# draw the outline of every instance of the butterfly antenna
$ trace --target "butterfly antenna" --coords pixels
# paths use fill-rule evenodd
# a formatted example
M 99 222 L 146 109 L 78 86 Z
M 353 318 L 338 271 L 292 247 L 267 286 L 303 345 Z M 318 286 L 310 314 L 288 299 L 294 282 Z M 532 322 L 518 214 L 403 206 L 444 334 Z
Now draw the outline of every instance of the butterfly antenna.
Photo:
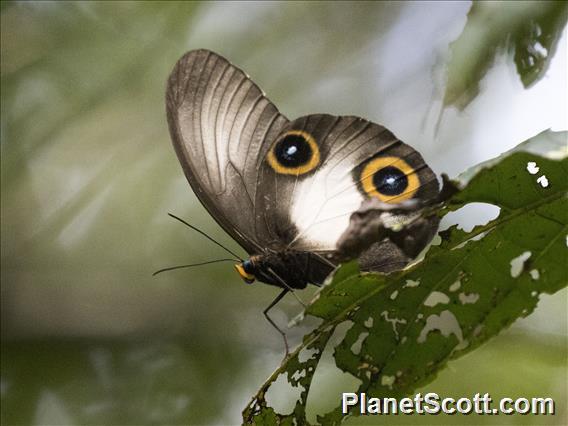
M 238 260 L 234 259 L 216 259 L 218 260 L 214 260 L 205 262 L 197 263 L 182 265 L 171 267 L 161 269 L 157 271 L 152 274 L 154 276 L 163 272 L 179 269 L 205 265 L 222 262 L 225 262 L 227 261 L 234 262 Z
M 229 253 L 234 256 L 242 262 L 243 260 L 242 258 L 226 247 L 214 239 L 204 232 L 180 218 L 171 213 L 168 213 L 169 216 L 175 219 L 184 224 L 195 231 L 199 233 L 211 241 L 218 246 L 222 248 Z

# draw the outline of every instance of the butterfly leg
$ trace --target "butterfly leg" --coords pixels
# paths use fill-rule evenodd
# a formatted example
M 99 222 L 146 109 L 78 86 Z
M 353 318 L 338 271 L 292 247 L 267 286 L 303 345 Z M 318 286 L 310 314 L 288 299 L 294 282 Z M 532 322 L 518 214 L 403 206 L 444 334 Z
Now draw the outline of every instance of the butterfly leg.
M 275 277 L 277 281 L 281 284 L 283 288 L 292 293 L 292 294 L 301 305 L 305 308 L 307 308 L 307 305 L 298 297 L 293 288 L 288 285 L 285 280 L 280 277 L 272 268 L 268 267 L 267 270 L 271 273 L 273 277 Z
M 289 356 L 289 348 L 287 339 L 286 335 L 276 324 L 270 317 L 267 312 L 273 307 L 288 293 L 289 289 L 283 289 L 278 295 L 263 312 L 264 315 L 268 321 L 281 335 L 284 341 L 286 353 L 285 358 Z

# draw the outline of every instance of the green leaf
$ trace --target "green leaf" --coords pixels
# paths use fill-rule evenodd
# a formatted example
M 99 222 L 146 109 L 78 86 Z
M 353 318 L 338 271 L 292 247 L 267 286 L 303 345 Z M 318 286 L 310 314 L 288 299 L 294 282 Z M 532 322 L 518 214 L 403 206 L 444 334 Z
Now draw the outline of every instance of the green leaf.
M 286 374 L 290 383 L 305 388 L 293 412 L 278 418 L 280 422 L 293 420 L 305 424 L 305 402 L 317 364 L 334 328 L 347 320 L 352 324 L 345 336 L 335 348 L 334 356 L 337 367 L 362 381 L 358 390 L 374 397 L 404 397 L 423 385 L 432 381 L 450 359 L 460 357 L 494 336 L 517 319 L 533 312 L 541 293 L 552 294 L 567 285 L 566 259 L 568 162 L 567 158 L 558 159 L 558 145 L 566 142 L 567 134 L 547 131 L 522 144 L 515 150 L 461 177 L 462 182 L 468 182 L 462 191 L 451 198 L 442 214 L 473 202 L 491 203 L 501 208 L 499 216 L 485 225 L 478 226 L 467 232 L 454 226 L 441 233 L 441 244 L 430 249 L 424 260 L 402 271 L 387 275 L 375 274 L 361 274 L 353 263 L 345 265 L 336 272 L 331 283 L 323 288 L 305 313 L 324 319 L 323 323 L 305 338 L 303 343 L 279 369 L 268 379 L 244 413 L 245 422 L 254 421 L 258 424 L 272 424 L 267 417 L 271 409 L 264 398 L 267 391 L 280 374 Z M 339 406 L 317 420 L 325 424 L 338 424 L 344 419 Z M 297 356 L 307 348 L 314 350 L 316 354 L 303 364 Z M 534 154 L 535 151 L 551 153 L 550 157 Z M 300 382 L 290 380 L 297 375 L 303 376 Z
M 465 108 L 479 92 L 479 83 L 493 63 L 497 53 L 507 49 L 514 53 L 514 60 L 517 71 L 524 87 L 528 87 L 537 81 L 544 75 L 553 56 L 562 30 L 566 24 L 568 9 L 568 3 L 563 1 L 540 1 L 538 2 L 473 2 L 466 25 L 461 35 L 451 46 L 452 56 L 447 68 L 447 84 L 444 99 L 444 105 L 453 105 L 461 109 Z
M 256 394 L 243 412 L 244 423 L 251 423 L 259 425 L 271 425 L 275 424 L 282 425 L 294 424 L 293 419 L 297 420 L 301 424 L 307 424 L 305 411 L 309 390 L 314 373 L 325 347 L 335 328 L 333 325 L 326 327 L 321 327 L 304 337 L 303 344 L 285 360 L 283 366 L 275 371 Z M 287 379 L 290 384 L 296 387 L 300 385 L 303 389 L 292 413 L 288 414 L 279 414 L 266 404 L 266 392 L 281 374 L 287 374 Z M 306 359 L 301 359 L 300 355 L 307 352 Z

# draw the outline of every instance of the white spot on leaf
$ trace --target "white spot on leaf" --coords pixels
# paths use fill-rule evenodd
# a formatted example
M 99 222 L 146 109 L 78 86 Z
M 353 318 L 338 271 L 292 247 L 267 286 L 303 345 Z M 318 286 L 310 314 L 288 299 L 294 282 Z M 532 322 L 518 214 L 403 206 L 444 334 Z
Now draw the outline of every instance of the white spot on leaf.
M 510 261 L 511 268 L 510 273 L 513 278 L 515 278 L 519 277 L 524 269 L 525 263 L 531 256 L 533 254 L 529 251 L 525 251 L 520 255 Z
M 537 179 L 537 183 L 538 183 L 544 188 L 548 187 L 549 186 L 549 182 L 546 176 L 544 175 L 543 175 L 538 178 Z
M 536 162 L 528 162 L 526 168 L 528 172 L 532 175 L 538 173 L 539 169 Z
M 425 325 L 417 339 L 417 343 L 424 343 L 429 333 L 435 330 L 439 330 L 444 337 L 448 337 L 452 334 L 454 334 L 460 343 L 463 341 L 463 336 L 461 328 L 454 314 L 448 310 L 446 310 L 437 315 L 433 314 L 428 317 Z
M 450 301 L 449 297 L 445 294 L 441 292 L 435 291 L 433 291 L 426 299 L 424 302 L 424 305 L 429 307 L 433 307 L 440 303 L 442 304 L 446 304 Z
M 477 225 L 483 225 L 493 220 L 498 217 L 500 213 L 500 208 L 497 206 L 492 204 L 475 202 L 473 203 L 469 203 L 457 210 L 446 215 L 442 220 L 440 227 L 441 231 L 448 228 L 452 225 L 457 224 L 459 229 L 469 232 Z
M 305 377 L 306 377 L 306 371 L 304 368 L 303 370 L 299 370 L 295 371 L 293 375 L 292 374 L 292 379 L 298 381 L 302 378 Z
M 356 355 L 359 355 L 360 352 L 364 341 L 368 336 L 370 332 L 362 332 L 359 336 L 357 340 L 355 341 L 351 347 L 351 352 Z
M 390 296 L 390 299 L 393 300 L 395 300 L 398 295 L 398 290 L 395 290 L 395 292 L 394 290 Z
M 538 270 L 537 269 L 533 269 L 528 272 L 533 280 L 538 280 L 540 278 L 540 274 Z
M 394 377 L 396 376 L 391 376 L 383 375 L 381 378 L 381 385 L 384 386 L 388 386 L 390 390 L 391 388 L 392 390 L 392 386 L 394 383 L 396 378 Z
M 305 348 L 300 351 L 300 352 L 298 356 L 298 359 L 300 363 L 304 363 L 310 359 L 319 352 L 317 349 L 313 348 Z
M 364 326 L 368 328 L 372 328 L 373 326 L 374 321 L 373 317 L 370 316 L 364 323 Z
M 479 297 L 480 297 L 478 293 L 471 293 L 467 294 L 463 292 L 458 296 L 461 303 L 465 305 L 466 304 L 472 304 L 476 303 L 479 299 Z
M 457 281 L 450 285 L 449 290 L 450 292 L 454 292 L 460 289 L 461 285 L 461 281 L 458 279 Z
M 408 279 L 404 285 L 403 288 L 411 288 L 419 286 L 420 282 L 420 280 L 416 280 L 416 281 Z M 568 235 L 567 237 L 567 245 L 568 243 Z
M 397 324 L 405 324 L 408 322 L 404 319 L 393 318 L 389 318 L 388 311 L 384 311 L 380 314 L 385 320 L 386 321 L 391 323 L 392 327 L 397 339 L 398 339 L 399 335 L 398 336 Z
M 536 41 L 533 45 L 532 47 L 536 53 L 538 53 L 541 57 L 546 58 L 548 54 L 548 52 L 546 48 L 538 41 Z
M 268 403 L 279 413 L 285 414 L 292 413 L 296 402 L 304 388 L 301 386 L 293 386 L 287 379 L 287 374 L 283 373 L 278 376 L 276 381 L 270 386 L 265 396 Z

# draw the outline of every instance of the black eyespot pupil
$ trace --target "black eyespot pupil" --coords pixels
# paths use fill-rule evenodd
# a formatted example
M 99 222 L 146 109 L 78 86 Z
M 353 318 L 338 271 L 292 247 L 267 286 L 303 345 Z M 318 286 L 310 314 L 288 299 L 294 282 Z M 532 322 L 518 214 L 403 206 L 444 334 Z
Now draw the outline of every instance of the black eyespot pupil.
M 408 186 L 408 178 L 401 170 L 393 166 L 387 166 L 377 171 L 373 176 L 373 184 L 379 193 L 389 196 L 393 196 L 402 194 Z
M 274 153 L 276 158 L 281 165 L 285 167 L 299 167 L 309 162 L 312 156 L 312 150 L 307 140 L 302 135 L 292 134 L 286 136 L 277 143 L 274 149 Z

